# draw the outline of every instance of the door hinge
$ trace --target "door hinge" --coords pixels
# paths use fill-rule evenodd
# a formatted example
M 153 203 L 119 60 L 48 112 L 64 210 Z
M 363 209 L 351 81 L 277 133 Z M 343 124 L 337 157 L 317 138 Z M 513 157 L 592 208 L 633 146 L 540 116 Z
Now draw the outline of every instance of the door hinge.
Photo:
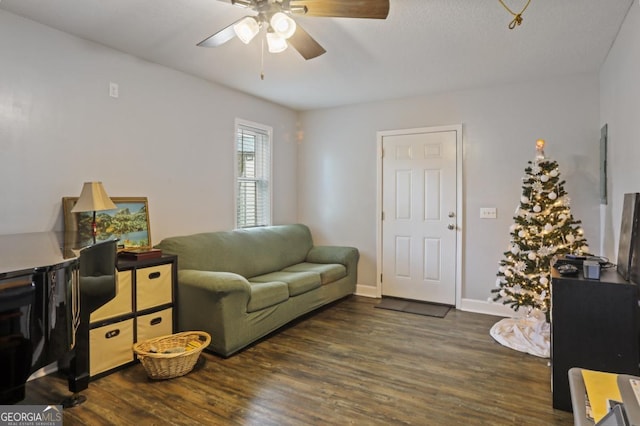
M 384 148 L 381 148 L 381 158 L 384 158 L 384 154 L 385 154 Z
M 383 274 L 381 274 L 380 277 L 380 281 L 382 284 L 383 278 Z
M 381 220 L 384 221 L 385 217 L 384 212 L 382 212 L 381 215 Z

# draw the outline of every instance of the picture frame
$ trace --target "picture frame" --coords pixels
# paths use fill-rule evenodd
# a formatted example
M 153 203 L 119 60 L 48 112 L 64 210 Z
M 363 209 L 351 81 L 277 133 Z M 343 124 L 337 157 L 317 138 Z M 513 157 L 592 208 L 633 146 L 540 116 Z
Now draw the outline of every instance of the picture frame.
M 110 197 L 117 209 L 101 211 L 96 212 L 97 233 L 96 240 L 104 240 L 114 238 L 119 238 L 118 249 L 147 249 L 152 247 L 149 217 L 148 201 L 147 197 Z M 62 203 L 65 233 L 74 232 L 78 234 L 78 241 L 93 241 L 92 229 L 93 211 L 75 213 L 71 212 L 79 197 L 62 197 Z

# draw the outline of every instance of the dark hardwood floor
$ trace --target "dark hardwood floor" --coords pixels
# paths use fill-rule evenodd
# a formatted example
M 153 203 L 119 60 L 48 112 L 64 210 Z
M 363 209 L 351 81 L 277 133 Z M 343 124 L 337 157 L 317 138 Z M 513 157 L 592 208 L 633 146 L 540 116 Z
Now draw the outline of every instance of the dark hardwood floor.
M 92 382 L 83 393 L 88 399 L 84 404 L 64 411 L 64 424 L 213 425 L 383 425 L 402 424 L 425 425 L 573 425 L 572 414 L 552 409 L 548 360 L 511 350 L 496 343 L 489 335 L 489 329 L 500 318 L 452 310 L 442 319 L 373 308 L 378 300 L 353 296 L 309 315 L 227 360 L 205 352 L 193 372 L 183 377 L 162 381 L 151 381 L 139 363 Z M 65 378 L 54 374 L 28 382 L 26 404 L 53 404 L 69 395 Z

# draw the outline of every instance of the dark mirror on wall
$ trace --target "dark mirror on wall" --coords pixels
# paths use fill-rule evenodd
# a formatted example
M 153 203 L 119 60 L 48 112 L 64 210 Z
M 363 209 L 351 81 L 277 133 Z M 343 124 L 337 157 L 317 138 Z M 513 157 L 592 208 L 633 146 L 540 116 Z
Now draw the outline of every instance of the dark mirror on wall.
M 607 186 L 607 143 L 608 127 L 606 123 L 601 129 L 600 148 L 600 204 L 605 205 L 608 203 Z
M 638 217 L 640 213 L 640 193 L 629 193 L 624 195 L 619 242 L 617 262 L 617 272 L 626 280 L 631 279 L 632 259 L 635 259 L 636 266 L 635 277 L 637 281 L 639 262 L 637 258 L 640 247 L 638 247 Z

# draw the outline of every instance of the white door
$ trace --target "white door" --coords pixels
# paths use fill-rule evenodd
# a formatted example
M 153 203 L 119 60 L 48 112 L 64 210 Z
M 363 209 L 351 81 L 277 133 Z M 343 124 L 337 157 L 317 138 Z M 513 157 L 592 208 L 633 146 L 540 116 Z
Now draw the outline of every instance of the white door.
M 457 221 L 457 134 L 458 130 L 438 130 L 421 129 L 415 132 L 382 135 L 381 143 L 383 152 L 382 167 L 382 295 L 453 305 L 456 301 Z

